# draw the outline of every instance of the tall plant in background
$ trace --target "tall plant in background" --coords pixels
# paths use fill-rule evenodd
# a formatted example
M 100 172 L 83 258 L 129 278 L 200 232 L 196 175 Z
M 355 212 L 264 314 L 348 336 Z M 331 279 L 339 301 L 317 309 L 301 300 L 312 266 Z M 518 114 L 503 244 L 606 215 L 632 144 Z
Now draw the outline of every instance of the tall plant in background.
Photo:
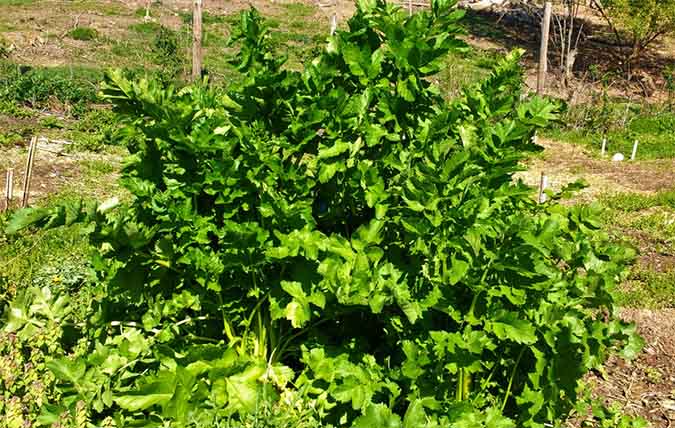
M 579 394 L 581 377 L 619 346 L 628 357 L 640 347 L 632 329 L 614 318 L 612 288 L 633 252 L 608 243 L 592 207 L 565 208 L 555 201 L 536 205 L 530 188 L 512 179 L 522 159 L 539 148 L 530 142 L 534 132 L 556 118 L 554 106 L 540 99 L 522 100 L 518 51 L 499 62 L 488 79 L 447 104 L 427 78 L 437 72 L 446 53 L 465 48 L 457 22 L 463 14 L 445 0 L 434 0 L 430 11 L 412 16 L 378 0 L 361 0 L 347 30 L 329 37 L 325 51 L 300 73 L 282 69 L 284 59 L 270 50 L 268 30 L 255 10 L 244 12 L 232 40 L 241 46 L 234 63 L 246 78 L 226 94 L 200 85 L 177 90 L 146 81 L 131 82 L 113 73 L 102 89 L 126 125 L 124 134 L 131 154 L 121 178 L 132 199 L 124 207 L 70 205 L 48 210 L 21 211 L 11 222 L 11 232 L 34 223 L 52 226 L 80 221 L 90 222 L 90 238 L 97 250 L 92 262 L 98 275 L 97 298 L 86 332 L 88 351 L 52 361 L 49 366 L 60 381 L 60 402 L 43 416 L 45 422 L 86 402 L 91 421 L 122 426 L 210 426 L 222 419 L 246 421 L 262 409 L 285 407 L 309 426 L 380 427 L 543 427 L 564 417 L 584 397 Z M 15 320 L 12 330 L 24 328 Z
M 639 63 L 648 47 L 667 35 L 675 33 L 675 0 L 592 0 L 593 5 L 609 26 L 619 47 L 617 55 L 622 62 L 622 68 L 630 77 L 635 66 Z

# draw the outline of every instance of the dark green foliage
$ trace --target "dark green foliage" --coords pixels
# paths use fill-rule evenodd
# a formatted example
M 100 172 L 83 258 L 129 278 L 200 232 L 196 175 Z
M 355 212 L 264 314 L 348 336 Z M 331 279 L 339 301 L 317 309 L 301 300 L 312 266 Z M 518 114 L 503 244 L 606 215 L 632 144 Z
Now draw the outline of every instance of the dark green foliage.
M 96 29 L 88 27 L 76 27 L 68 32 L 68 36 L 76 40 L 84 41 L 88 41 L 95 40 L 98 36 L 98 32 Z
M 601 364 L 612 349 L 631 357 L 641 348 L 632 328 L 615 319 L 612 288 L 634 253 L 608 242 L 593 207 L 565 207 L 555 202 L 535 204 L 531 189 L 512 179 L 524 157 L 539 149 L 530 142 L 535 131 L 557 118 L 554 106 L 540 98 L 521 99 L 520 52 L 499 60 L 488 78 L 448 104 L 428 79 L 438 71 L 448 53 L 465 48 L 457 21 L 463 15 L 444 0 L 433 1 L 431 11 L 409 17 L 403 11 L 375 0 L 360 1 L 347 30 L 329 38 L 325 51 L 300 73 L 283 69 L 284 58 L 270 50 L 270 36 L 256 11 L 243 12 L 231 40 L 241 48 L 233 63 L 245 78 L 226 94 L 199 85 L 177 90 L 144 80 L 131 82 L 118 73 L 110 74 L 102 90 L 126 125 L 122 134 L 131 153 L 122 174 L 122 183 L 133 197 L 127 206 L 67 205 L 19 212 L 8 225 L 13 233 L 31 223 L 49 227 L 81 221 L 89 224 L 98 297 L 89 320 L 89 351 L 48 364 L 61 383 L 62 397 L 52 416 L 86 401 L 94 424 L 112 414 L 118 426 L 214 426 L 220 419 L 244 423 L 263 408 L 283 407 L 289 395 L 300 398 L 307 420 L 320 420 L 323 427 L 542 427 L 559 422 L 585 398 L 577 393 L 583 375 Z

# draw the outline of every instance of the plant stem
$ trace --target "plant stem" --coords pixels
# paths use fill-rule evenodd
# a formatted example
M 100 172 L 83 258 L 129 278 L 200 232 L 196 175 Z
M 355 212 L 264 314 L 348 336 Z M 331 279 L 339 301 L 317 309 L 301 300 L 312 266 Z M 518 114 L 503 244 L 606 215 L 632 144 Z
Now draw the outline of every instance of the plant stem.
M 224 304 L 222 296 L 219 292 L 217 295 L 218 300 L 218 304 L 221 311 L 223 322 L 223 330 L 226 336 L 230 342 L 233 342 L 235 338 L 230 322 L 229 322 L 225 313 Z
M 512 372 L 507 389 L 502 405 L 501 410 L 502 414 L 503 413 L 507 402 L 509 397 L 511 393 L 512 384 L 516 374 L 517 368 L 523 355 L 525 350 L 525 346 L 524 345 L 521 349 L 521 350 L 514 366 Z

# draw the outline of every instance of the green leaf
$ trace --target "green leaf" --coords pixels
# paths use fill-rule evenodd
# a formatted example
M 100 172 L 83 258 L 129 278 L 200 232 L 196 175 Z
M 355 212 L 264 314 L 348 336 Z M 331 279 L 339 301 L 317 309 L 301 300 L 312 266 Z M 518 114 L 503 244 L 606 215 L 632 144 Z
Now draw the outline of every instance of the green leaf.
M 64 381 L 77 385 L 84 377 L 86 370 L 86 366 L 85 362 L 79 359 L 73 360 L 64 357 L 59 359 L 54 359 L 46 363 L 47 368 L 58 378 Z
M 14 213 L 8 222 L 5 228 L 5 232 L 9 235 L 15 234 L 21 230 L 39 222 L 52 214 L 51 210 L 44 208 L 25 208 Z
M 454 285 L 461 281 L 466 275 L 470 266 L 467 262 L 460 259 L 458 259 L 453 256 L 449 267 L 447 273 L 447 279 L 451 285 Z
M 494 318 L 486 324 L 486 328 L 494 333 L 500 340 L 509 340 L 523 344 L 534 344 L 537 340 L 536 331 L 534 325 L 527 320 L 518 318 L 520 317 L 516 312 L 501 311 L 495 315 Z
M 356 419 L 351 428 L 371 428 L 375 427 L 388 428 L 401 428 L 402 426 L 400 418 L 391 412 L 391 410 L 382 404 L 370 404 L 365 410 L 364 414 Z
M 262 365 L 251 365 L 242 372 L 238 374 L 230 376 L 226 378 L 226 388 L 228 399 L 228 404 L 227 408 L 228 412 L 233 413 L 237 412 L 242 413 L 253 413 L 261 399 L 262 388 L 259 381 L 265 373 L 265 367 Z

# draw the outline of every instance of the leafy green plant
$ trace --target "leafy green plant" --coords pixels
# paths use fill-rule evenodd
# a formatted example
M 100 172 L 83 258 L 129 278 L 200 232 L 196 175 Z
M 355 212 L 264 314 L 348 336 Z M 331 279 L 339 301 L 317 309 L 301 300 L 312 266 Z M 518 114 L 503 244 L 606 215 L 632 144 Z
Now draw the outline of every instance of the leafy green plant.
M 97 70 L 74 67 L 41 67 L 35 68 L 25 67 L 13 64 L 7 64 L 0 72 L 0 100 L 26 104 L 32 107 L 42 107 L 54 102 L 63 104 L 74 115 L 79 115 L 85 112 L 88 105 L 96 101 L 97 83 L 103 75 Z
M 565 207 L 556 201 L 577 186 L 571 186 L 545 204 L 535 204 L 532 189 L 512 179 L 523 158 L 540 149 L 531 143 L 535 130 L 558 118 L 553 105 L 539 98 L 521 98 L 520 51 L 499 60 L 488 78 L 447 103 L 429 78 L 438 72 L 447 53 L 464 49 L 457 22 L 463 14 L 445 0 L 433 0 L 430 11 L 412 15 L 377 0 L 362 0 L 345 30 L 329 37 L 325 50 L 299 73 L 284 69 L 284 58 L 271 50 L 271 36 L 255 9 L 244 12 L 231 37 L 240 49 L 233 61 L 244 80 L 226 93 L 199 84 L 179 90 L 150 81 L 128 81 L 120 72 L 110 74 L 101 90 L 119 114 L 130 155 L 120 180 L 131 195 L 130 203 L 72 204 L 17 212 L 6 228 L 11 234 L 31 224 L 49 227 L 85 222 L 96 253 L 91 262 L 97 274 L 93 311 L 87 322 L 87 352 L 48 363 L 59 382 L 60 401 L 45 411 L 44 420 L 54 421 L 63 412 L 77 413 L 77 403 L 87 403 L 88 418 L 96 424 L 112 416 L 117 426 L 188 426 L 196 420 L 245 424 L 263 409 L 278 406 L 289 393 L 298 395 L 307 426 L 376 427 L 542 427 L 561 420 L 583 397 L 578 394 L 581 378 L 615 349 L 633 357 L 642 345 L 633 328 L 614 318 L 613 287 L 634 255 L 632 250 L 611 244 L 599 227 L 596 207 Z
M 98 36 L 98 32 L 96 29 L 88 27 L 75 27 L 67 33 L 69 37 L 75 40 L 86 41 L 90 41 L 95 40 Z

